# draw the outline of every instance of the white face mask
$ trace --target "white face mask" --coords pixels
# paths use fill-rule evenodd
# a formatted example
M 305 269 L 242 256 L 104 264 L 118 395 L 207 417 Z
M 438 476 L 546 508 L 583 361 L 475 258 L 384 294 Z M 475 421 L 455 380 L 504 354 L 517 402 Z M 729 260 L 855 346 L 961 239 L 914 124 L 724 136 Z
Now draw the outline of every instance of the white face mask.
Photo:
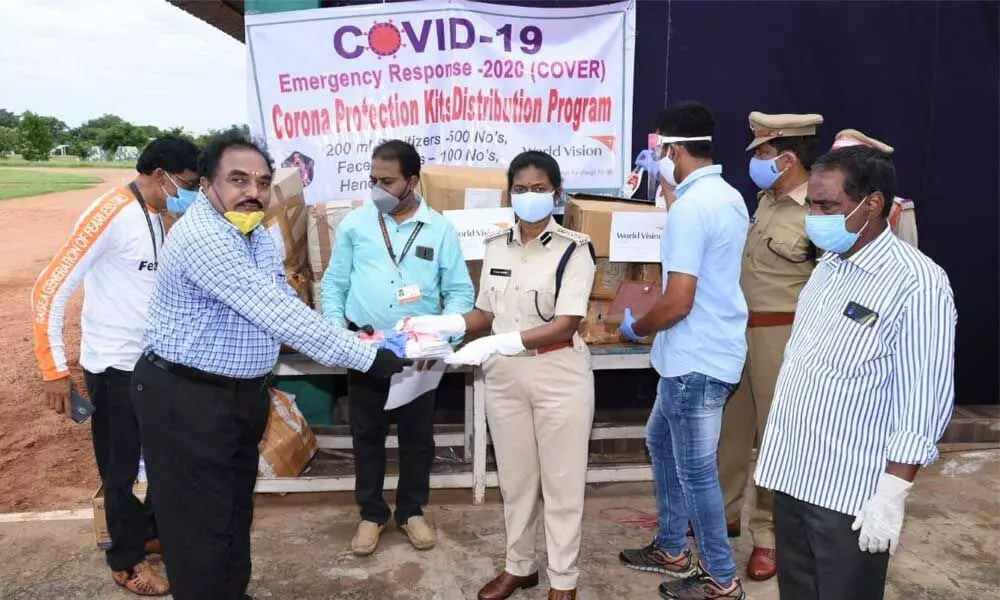
M 529 223 L 536 223 L 544 220 L 550 216 L 554 208 L 554 197 L 552 192 L 522 192 L 524 193 L 511 194 L 511 201 L 512 207 L 517 217 L 523 221 Z
M 674 170 L 675 170 L 675 165 L 669 156 L 669 149 L 667 153 L 659 161 L 659 172 L 667 183 L 672 187 L 677 187 Z

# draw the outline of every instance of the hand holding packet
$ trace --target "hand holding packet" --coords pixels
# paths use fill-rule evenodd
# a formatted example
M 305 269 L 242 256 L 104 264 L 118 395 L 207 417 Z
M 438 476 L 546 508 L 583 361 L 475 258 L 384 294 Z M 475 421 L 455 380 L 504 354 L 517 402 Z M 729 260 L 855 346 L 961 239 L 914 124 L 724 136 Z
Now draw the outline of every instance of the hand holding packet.
M 414 359 L 440 359 L 451 355 L 453 351 L 448 339 L 435 332 L 424 332 L 411 329 L 405 329 L 400 331 L 390 330 L 379 330 L 372 334 L 360 333 L 359 338 L 363 341 L 390 349 L 399 356 Z

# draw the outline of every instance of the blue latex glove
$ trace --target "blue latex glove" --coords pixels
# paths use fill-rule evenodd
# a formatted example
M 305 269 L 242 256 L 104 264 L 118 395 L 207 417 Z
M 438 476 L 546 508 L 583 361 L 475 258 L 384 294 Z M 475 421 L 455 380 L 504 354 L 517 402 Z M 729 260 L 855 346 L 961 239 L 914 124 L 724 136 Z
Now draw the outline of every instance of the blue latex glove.
M 633 342 L 637 342 L 643 339 L 643 336 L 639 336 L 633 331 L 633 327 L 636 321 L 630 308 L 626 308 L 624 314 L 623 320 L 619 329 L 621 334 L 627 339 Z
M 389 330 L 382 331 L 383 339 L 378 345 L 379 348 L 384 348 L 388 349 L 401 358 L 405 358 L 407 335 L 405 332 L 401 332 Z
M 655 180 L 659 173 L 659 159 L 653 151 L 647 149 L 640 152 L 637 156 L 635 162 L 635 166 L 644 168 L 650 175 L 651 179 Z

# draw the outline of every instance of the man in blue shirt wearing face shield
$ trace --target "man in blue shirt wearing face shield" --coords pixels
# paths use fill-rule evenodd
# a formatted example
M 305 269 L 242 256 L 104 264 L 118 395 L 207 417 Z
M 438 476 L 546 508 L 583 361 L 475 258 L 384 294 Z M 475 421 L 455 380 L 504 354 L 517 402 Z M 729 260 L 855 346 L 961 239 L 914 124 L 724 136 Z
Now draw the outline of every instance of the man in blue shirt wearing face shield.
M 417 194 L 421 159 L 413 145 L 399 140 L 388 140 L 374 149 L 371 168 L 372 201 L 347 215 L 338 227 L 331 260 L 322 282 L 322 307 L 325 318 L 350 329 L 372 328 L 387 331 L 404 317 L 433 314 L 463 314 L 473 309 L 474 291 L 455 228 Z M 373 553 L 391 512 L 383 496 L 386 457 L 385 444 L 391 416 L 396 419 L 399 441 L 399 481 L 394 518 L 416 549 L 425 550 L 435 546 L 435 535 L 423 516 L 423 506 L 428 502 L 430 470 L 434 459 L 433 419 L 434 391 L 425 394 L 410 403 L 390 411 L 384 410 L 390 382 L 355 371 L 348 371 L 349 412 L 356 466 L 356 500 L 361 510 L 361 522 L 351 548 L 359 556 Z

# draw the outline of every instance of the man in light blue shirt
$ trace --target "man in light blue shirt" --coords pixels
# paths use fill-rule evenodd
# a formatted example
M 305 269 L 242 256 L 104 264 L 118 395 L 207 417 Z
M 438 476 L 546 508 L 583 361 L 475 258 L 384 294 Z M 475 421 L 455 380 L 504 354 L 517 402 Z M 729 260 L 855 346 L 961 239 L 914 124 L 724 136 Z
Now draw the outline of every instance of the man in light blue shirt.
M 460 247 L 458 235 L 451 223 L 428 205 L 415 191 L 419 183 L 420 157 L 413 145 L 394 139 L 375 147 L 371 167 L 372 201 L 347 215 L 338 227 L 331 260 L 322 282 L 323 315 L 334 323 L 352 329 L 390 329 L 403 317 L 433 314 L 463 314 L 473 309 L 474 290 Z M 429 496 L 429 479 L 435 448 L 433 436 L 434 390 L 393 411 L 384 411 L 390 384 L 354 370 L 348 372 L 349 410 L 356 466 L 356 500 L 360 507 L 362 520 L 351 546 L 356 555 L 372 554 L 391 512 L 382 494 L 385 472 L 385 443 L 391 415 L 396 418 L 399 440 L 399 481 L 394 518 L 416 549 L 424 550 L 435 546 L 434 534 L 422 515 Z
M 619 559 L 630 568 L 667 574 L 680 579 L 659 585 L 661 596 L 680 600 L 745 599 L 728 539 L 722 492 L 715 462 L 724 406 L 740 379 L 746 355 L 745 329 L 749 312 L 740 286 L 741 259 L 750 219 L 741 195 L 721 177 L 722 168 L 711 161 L 714 120 L 708 108 L 696 102 L 679 102 L 666 107 L 657 125 L 661 146 L 660 173 L 676 191 L 661 242 L 661 260 L 665 281 L 663 295 L 649 312 L 637 320 L 628 310 L 620 330 L 632 341 L 656 333 L 650 360 L 661 377 L 657 399 L 647 425 L 647 445 L 651 456 L 659 511 L 658 532 L 652 544 L 641 549 L 623 551 Z M 700 564 L 694 563 L 685 537 L 689 518 L 698 540 Z

